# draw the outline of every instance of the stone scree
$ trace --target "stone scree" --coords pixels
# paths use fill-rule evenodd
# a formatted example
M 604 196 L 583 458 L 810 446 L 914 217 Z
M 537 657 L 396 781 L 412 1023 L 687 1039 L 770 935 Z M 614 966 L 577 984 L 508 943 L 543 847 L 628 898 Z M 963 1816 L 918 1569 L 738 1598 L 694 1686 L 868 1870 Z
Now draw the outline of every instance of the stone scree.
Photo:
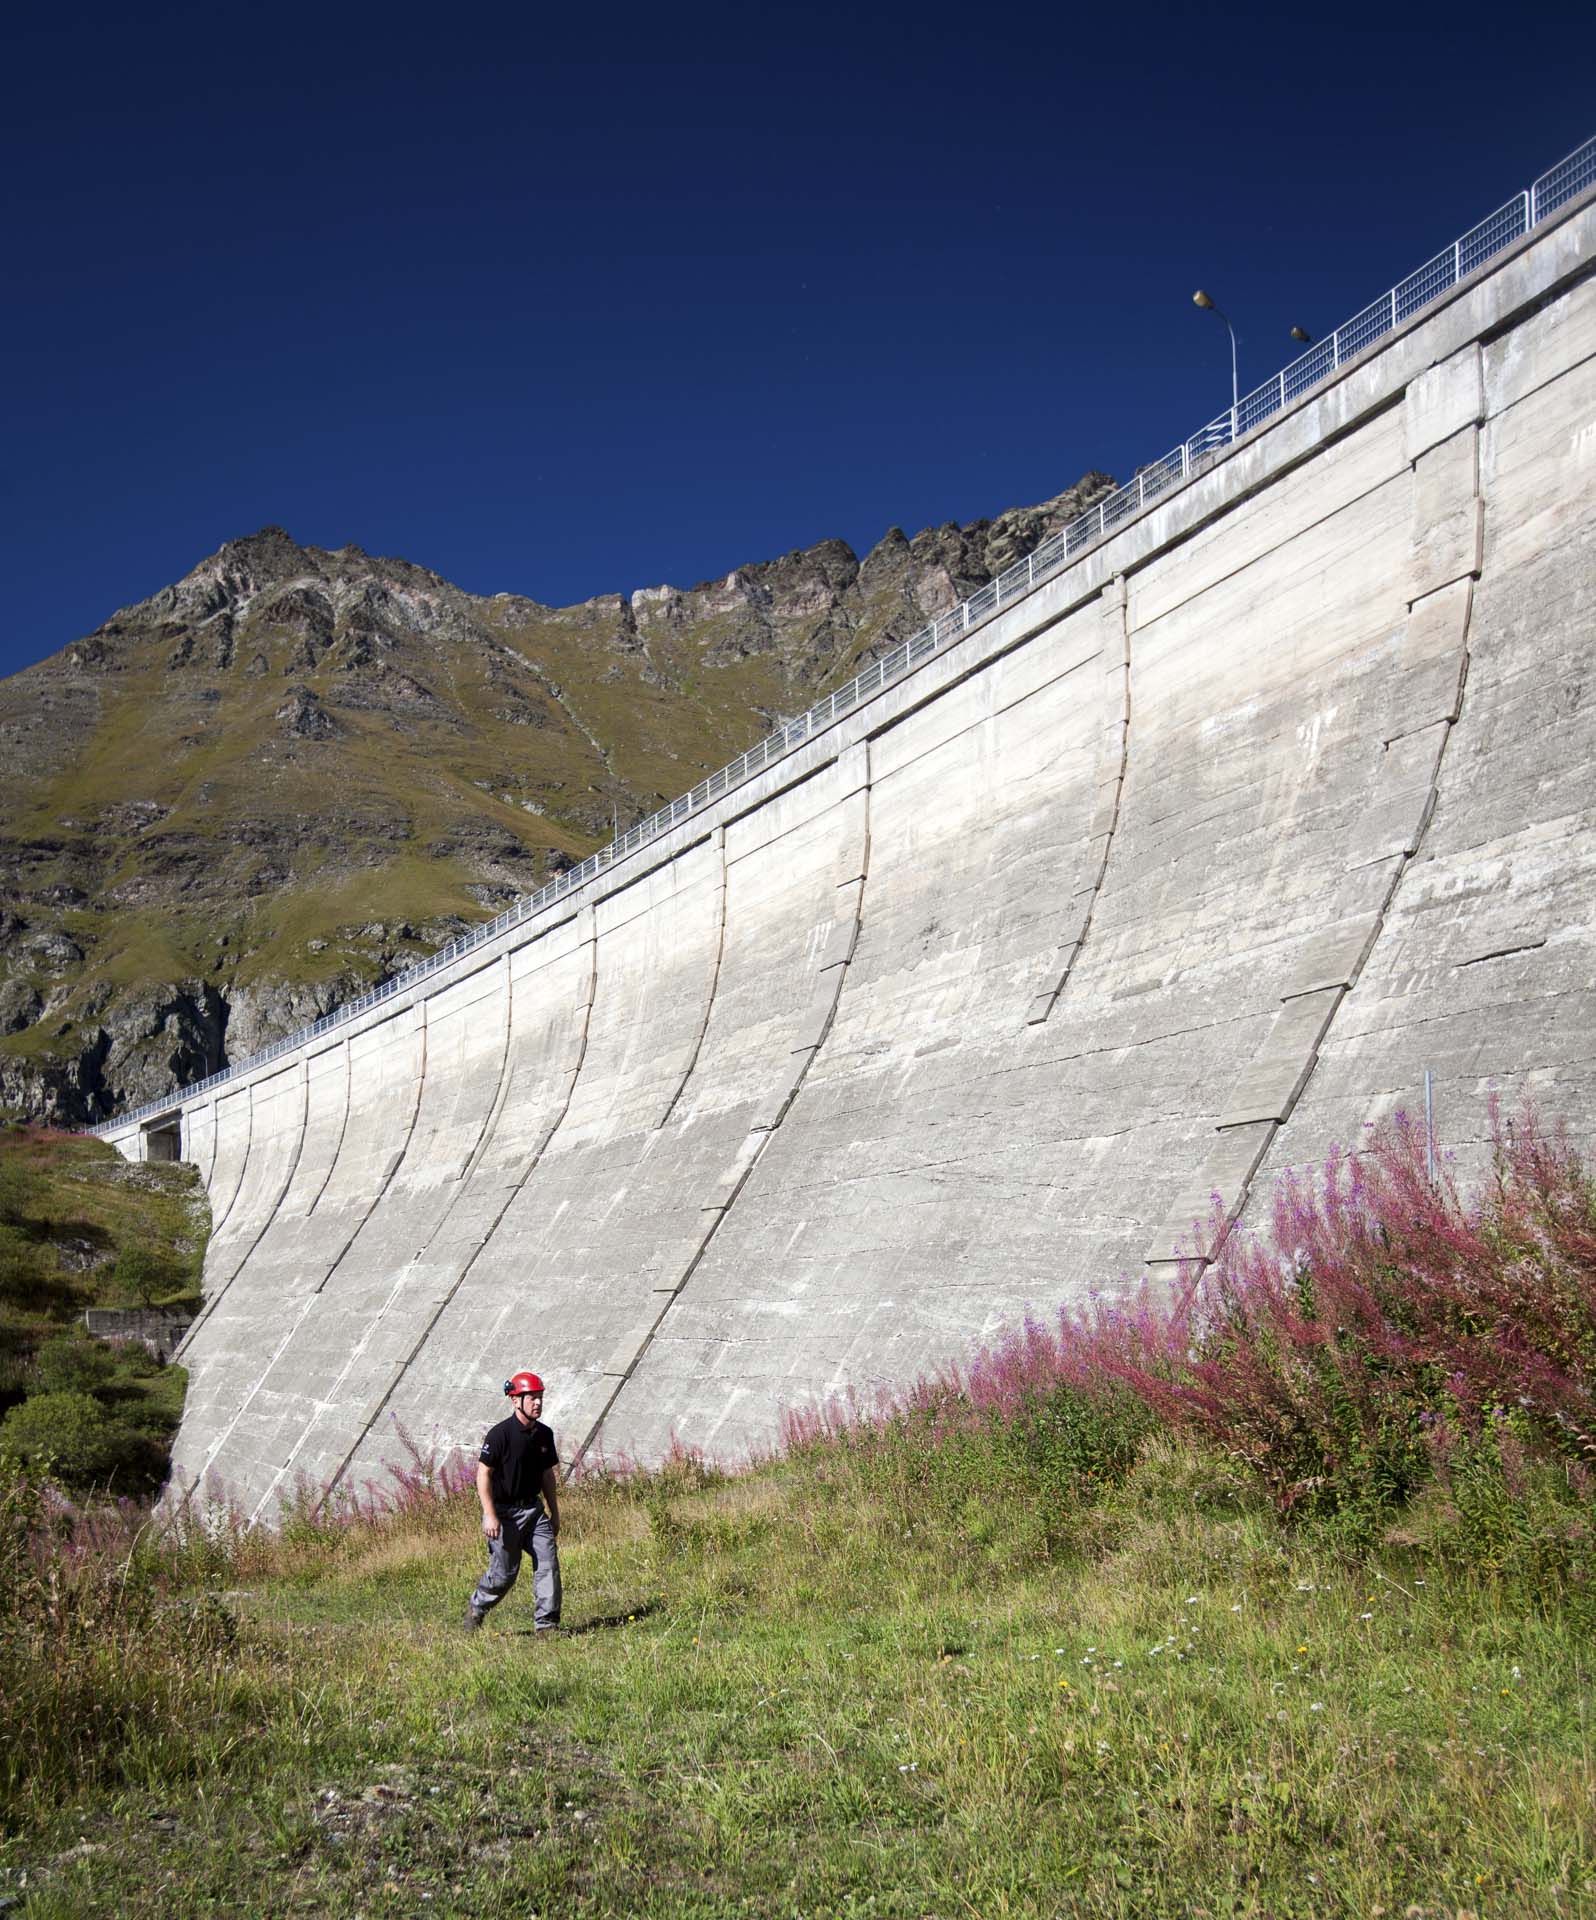
M 1315 389 L 1018 606 L 576 896 L 396 1000 L 182 1109 L 183 1150 L 205 1176 L 215 1217 L 203 1309 L 180 1353 L 193 1381 L 175 1459 L 180 1489 L 212 1473 L 263 1520 L 298 1486 L 361 1485 L 414 1446 L 474 1450 L 513 1367 L 540 1369 L 565 1456 L 658 1458 L 674 1436 L 728 1458 L 775 1439 L 782 1405 L 907 1381 L 1035 1312 L 1172 1273 L 1179 1246 L 1211 1250 L 1216 1221 L 1263 1220 L 1272 1183 L 1400 1107 L 1421 1113 L 1424 1070 L 1434 1073 L 1440 1142 L 1465 1180 L 1483 1170 L 1486 1093 L 1531 1093 L 1587 1147 L 1596 1131 L 1596 700 L 1589 697 L 1596 615 L 1596 209 L 1588 197 Z

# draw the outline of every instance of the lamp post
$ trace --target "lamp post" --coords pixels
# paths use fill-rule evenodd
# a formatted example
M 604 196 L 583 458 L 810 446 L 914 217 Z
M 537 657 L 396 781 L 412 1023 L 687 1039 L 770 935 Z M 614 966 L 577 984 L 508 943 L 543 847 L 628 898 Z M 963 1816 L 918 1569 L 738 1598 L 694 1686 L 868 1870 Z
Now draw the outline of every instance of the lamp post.
M 1224 323 L 1230 338 L 1232 369 L 1231 441 L 1237 438 L 1239 399 L 1239 391 L 1237 373 L 1237 352 L 1236 337 L 1232 325 L 1207 292 L 1200 289 L 1193 294 L 1193 302 L 1198 308 L 1215 313 Z

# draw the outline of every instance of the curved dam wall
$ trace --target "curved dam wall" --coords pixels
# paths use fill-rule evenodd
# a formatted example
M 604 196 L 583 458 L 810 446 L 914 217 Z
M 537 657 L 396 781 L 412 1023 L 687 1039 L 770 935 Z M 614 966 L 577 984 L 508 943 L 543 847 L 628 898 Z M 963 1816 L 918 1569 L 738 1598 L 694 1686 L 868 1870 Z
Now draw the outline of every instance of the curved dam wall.
M 658 1457 L 674 1435 L 726 1456 L 773 1438 L 782 1404 L 906 1380 L 1035 1311 L 1165 1274 L 1217 1192 L 1229 1217 L 1263 1216 L 1272 1181 L 1401 1106 L 1418 1112 L 1432 1071 L 1440 1139 L 1465 1179 L 1484 1166 L 1485 1093 L 1530 1090 L 1587 1145 L 1596 1131 L 1596 217 L 1587 198 L 1336 374 L 1013 608 L 567 901 L 354 1023 L 182 1107 L 183 1153 L 202 1167 L 214 1209 L 204 1311 L 181 1352 L 192 1382 L 175 1461 L 182 1487 L 213 1473 L 263 1519 L 294 1486 L 363 1483 L 415 1444 L 474 1450 L 514 1366 L 540 1369 L 563 1450 Z

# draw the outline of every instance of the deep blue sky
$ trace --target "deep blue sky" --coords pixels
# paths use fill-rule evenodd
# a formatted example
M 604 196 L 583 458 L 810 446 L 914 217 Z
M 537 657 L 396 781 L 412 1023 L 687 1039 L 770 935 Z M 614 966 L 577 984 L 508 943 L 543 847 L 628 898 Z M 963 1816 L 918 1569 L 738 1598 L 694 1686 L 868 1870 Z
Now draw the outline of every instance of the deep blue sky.
M 1596 129 L 1596 10 L 1471 8 L 858 7 L 234 6 L 35 10 L 9 30 L 0 112 L 6 198 L 4 605 L 0 673 L 45 655 L 178 575 L 226 539 L 276 521 L 303 541 L 406 555 L 477 591 L 515 590 L 555 604 L 668 580 L 683 585 L 833 534 L 865 549 L 886 527 L 970 518 L 1047 496 L 1095 464 L 1125 477 L 1229 401 L 1225 330 L 1189 303 L 1203 283 L 1237 321 L 1245 390 L 1290 357 L 1289 325 L 1328 330 Z

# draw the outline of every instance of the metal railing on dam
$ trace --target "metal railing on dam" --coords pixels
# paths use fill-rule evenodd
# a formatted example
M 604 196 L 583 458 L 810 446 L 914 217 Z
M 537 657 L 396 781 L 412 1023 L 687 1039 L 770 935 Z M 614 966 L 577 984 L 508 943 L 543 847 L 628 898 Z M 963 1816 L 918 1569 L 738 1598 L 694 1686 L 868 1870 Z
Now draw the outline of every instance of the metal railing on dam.
M 1068 525 L 1060 529 L 970 597 L 891 649 L 837 690 L 593 854 L 418 964 L 236 1064 L 93 1128 L 102 1136 L 161 1113 L 247 1074 L 423 982 L 515 926 L 537 916 L 797 748 L 1051 579 L 1226 448 L 1299 398 L 1317 383 L 1397 328 L 1596 182 L 1596 138 L 1592 138 L 1325 338 Z

